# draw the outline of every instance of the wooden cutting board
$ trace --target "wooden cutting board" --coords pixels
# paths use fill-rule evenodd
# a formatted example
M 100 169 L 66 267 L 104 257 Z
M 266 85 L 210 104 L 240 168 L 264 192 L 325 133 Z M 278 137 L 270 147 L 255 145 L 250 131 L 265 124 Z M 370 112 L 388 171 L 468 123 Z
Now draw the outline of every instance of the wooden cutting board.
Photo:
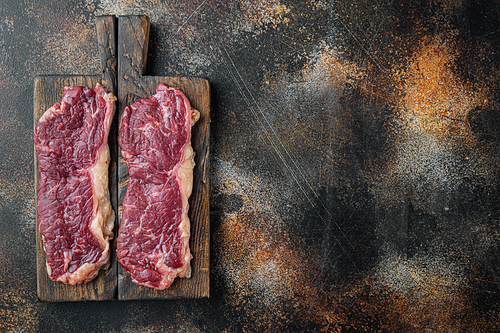
M 106 270 L 100 272 L 97 278 L 88 284 L 72 286 L 52 281 L 48 277 L 45 264 L 45 256 L 40 234 L 37 227 L 36 247 L 37 255 L 37 287 L 39 300 L 45 302 L 54 302 L 121 299 L 126 300 L 209 297 L 209 199 L 208 169 L 210 96 L 208 80 L 192 78 L 142 77 L 146 63 L 149 32 L 149 18 L 142 16 L 125 16 L 117 18 L 113 16 L 98 17 L 96 23 L 102 75 L 56 76 L 42 76 L 35 78 L 34 101 L 34 127 L 42 115 L 48 108 L 61 100 L 64 86 L 80 86 L 94 87 L 98 81 L 109 91 L 118 96 L 118 107 L 109 137 L 109 143 L 112 154 L 109 173 L 111 201 L 114 211 L 118 212 L 115 224 L 116 237 L 121 215 L 121 201 L 125 194 L 128 181 L 128 171 L 116 142 L 119 117 L 126 106 L 139 99 L 148 97 L 154 93 L 159 82 L 163 82 L 171 86 L 180 88 L 189 99 L 192 105 L 200 111 L 201 117 L 193 129 L 192 139 L 193 148 L 196 153 L 193 188 L 190 204 L 191 233 L 190 246 L 193 254 L 191 279 L 177 279 L 169 289 L 161 291 L 135 285 L 117 262 L 115 257 L 116 243 L 112 242 L 111 266 Z M 35 188 L 37 193 L 39 177 L 37 158 L 35 153 Z

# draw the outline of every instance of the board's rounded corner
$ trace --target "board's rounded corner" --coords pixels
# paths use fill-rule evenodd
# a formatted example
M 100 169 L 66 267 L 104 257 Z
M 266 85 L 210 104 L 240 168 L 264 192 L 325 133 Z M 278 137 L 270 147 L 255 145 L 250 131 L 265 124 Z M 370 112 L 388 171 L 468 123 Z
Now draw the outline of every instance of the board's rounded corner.
M 42 297 L 44 296 L 37 295 L 37 300 L 42 303 L 54 303 L 54 301 L 50 299 L 46 298 Z

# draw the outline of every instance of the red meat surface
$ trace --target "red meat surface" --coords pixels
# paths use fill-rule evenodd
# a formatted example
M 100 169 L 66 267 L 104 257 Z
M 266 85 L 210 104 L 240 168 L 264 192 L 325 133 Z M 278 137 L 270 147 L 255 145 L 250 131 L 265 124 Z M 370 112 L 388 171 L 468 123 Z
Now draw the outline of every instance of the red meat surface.
M 187 215 L 189 206 L 188 201 L 192 187 L 192 172 L 194 165 L 194 153 L 191 147 L 191 128 L 200 114 L 195 110 L 191 109 L 190 102 L 180 90 L 160 83 L 155 94 L 148 99 L 143 99 L 124 109 L 120 124 L 118 141 L 129 170 L 129 181 L 127 191 L 122 204 L 122 216 L 117 245 L 117 257 L 119 262 L 131 276 L 134 283 L 161 290 L 170 286 L 176 277 L 191 277 L 190 261 L 192 257 L 189 248 L 190 222 Z
M 109 150 L 107 142 L 110 127 L 115 109 L 115 97 L 109 93 L 98 83 L 93 90 L 86 87 L 65 87 L 62 100 L 46 111 L 37 124 L 35 131 L 35 145 L 40 173 L 37 197 L 37 210 L 38 224 L 46 255 L 47 271 L 51 279 L 68 284 L 79 284 L 89 282 L 97 276 L 99 270 L 109 264 L 109 239 L 113 236 L 114 215 L 109 199 L 108 180 Z

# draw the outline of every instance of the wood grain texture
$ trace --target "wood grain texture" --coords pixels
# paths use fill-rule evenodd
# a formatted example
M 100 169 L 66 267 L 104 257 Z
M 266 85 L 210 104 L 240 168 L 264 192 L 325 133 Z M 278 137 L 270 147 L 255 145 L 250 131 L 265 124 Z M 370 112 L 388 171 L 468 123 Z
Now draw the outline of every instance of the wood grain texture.
M 118 50 L 118 21 L 116 16 L 103 16 L 96 18 L 96 25 L 101 72 L 101 84 L 105 87 L 108 92 L 112 92 L 117 97 L 118 95 L 117 75 L 118 67 L 118 58 L 117 54 Z M 117 270 L 118 264 L 116 260 L 116 250 L 118 203 L 118 144 L 117 140 L 118 134 L 118 104 L 111 126 L 108 138 L 108 143 L 110 151 L 109 184 L 110 198 L 111 204 L 115 214 L 115 220 L 114 237 L 111 241 L 111 254 L 110 259 L 117 279 L 118 274 Z M 116 290 L 118 283 L 116 280 Z M 116 294 L 112 298 L 116 298 Z
M 44 76 L 35 78 L 34 97 L 34 127 L 45 111 L 50 107 L 62 99 L 64 86 L 84 86 L 92 88 L 99 82 L 110 92 L 117 94 L 116 76 L 117 70 L 117 45 L 116 41 L 117 21 L 115 17 L 108 16 L 96 18 L 96 23 L 102 75 L 64 76 Z M 115 241 L 112 241 L 111 248 L 110 265 L 107 270 L 101 270 L 96 279 L 86 284 L 74 286 L 64 284 L 50 280 L 47 273 L 45 261 L 45 254 L 40 234 L 37 227 L 36 247 L 37 257 L 37 288 L 39 301 L 48 302 L 55 302 L 97 300 L 108 300 L 116 298 L 117 288 L 117 264 L 114 250 L 116 246 Z M 116 142 L 117 128 L 115 121 L 111 128 L 108 142 L 110 146 L 111 156 L 109 171 L 110 198 L 113 209 L 117 212 L 117 146 Z M 38 163 L 35 151 L 35 193 L 38 193 L 39 174 Z M 117 119 L 117 111 L 114 118 Z
M 37 261 L 37 290 L 39 300 L 45 302 L 60 302 L 75 301 L 98 300 L 107 300 L 115 298 L 117 286 L 117 265 L 113 253 L 111 257 L 111 266 L 106 270 L 101 270 L 97 277 L 89 283 L 75 286 L 68 285 L 50 280 L 47 273 L 46 266 L 46 260 L 40 233 L 37 227 L 36 243 Z M 99 76 L 46 76 L 35 78 L 34 107 L 34 127 L 40 118 L 47 109 L 61 100 L 64 86 L 81 86 L 94 87 L 99 80 Z M 38 164 L 35 152 L 35 194 L 38 190 L 39 174 Z M 116 182 L 116 178 L 110 177 L 110 183 Z M 110 171 L 115 168 L 117 167 L 110 167 Z M 114 199 L 116 203 L 116 193 Z M 38 220 L 36 224 L 38 227 Z
M 171 286 L 165 290 L 161 291 L 137 285 L 133 283 L 128 273 L 119 264 L 118 271 L 119 276 L 118 285 L 118 299 L 124 300 L 190 298 L 209 297 L 209 194 L 208 171 L 209 138 L 210 94 L 209 84 L 207 80 L 196 78 L 185 78 L 151 77 L 143 76 L 145 70 L 149 32 L 149 19 L 144 16 L 125 16 L 119 18 L 119 41 L 118 52 L 119 56 L 118 81 L 118 93 L 120 116 L 125 107 L 142 98 L 147 98 L 155 93 L 160 81 L 170 86 L 180 88 L 190 101 L 192 106 L 200 111 L 201 117 L 192 130 L 192 145 L 196 155 L 192 194 L 189 200 L 190 209 L 188 214 L 191 222 L 191 230 L 190 247 L 193 257 L 191 262 L 192 274 L 191 279 L 177 278 Z M 119 203 L 121 203 L 126 192 L 128 181 L 128 168 L 119 151 L 118 175 L 119 179 L 118 190 Z M 118 216 L 119 224 L 121 220 L 121 204 Z
M 117 45 L 118 19 L 114 16 L 102 16 L 97 18 L 96 19 L 96 29 L 98 41 L 98 47 L 100 59 L 101 75 L 101 84 L 107 91 L 113 93 L 116 97 L 117 93 L 117 72 L 118 68 Z

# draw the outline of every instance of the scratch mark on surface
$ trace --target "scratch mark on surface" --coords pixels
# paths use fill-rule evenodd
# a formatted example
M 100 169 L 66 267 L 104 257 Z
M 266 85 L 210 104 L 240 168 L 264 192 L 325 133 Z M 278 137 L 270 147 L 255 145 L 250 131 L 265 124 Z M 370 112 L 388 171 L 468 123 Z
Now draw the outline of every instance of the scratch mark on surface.
M 304 172 L 297 164 L 292 155 L 286 148 L 266 116 L 262 108 L 256 100 L 225 47 L 214 41 L 213 42 L 214 46 L 216 47 L 223 63 L 226 67 L 235 87 L 246 103 L 255 119 L 265 134 L 264 140 L 268 142 L 270 147 L 274 150 L 284 169 L 292 178 L 300 191 L 316 213 L 324 225 L 324 230 L 321 242 L 323 247 L 327 244 L 329 239 L 332 238 L 342 252 L 351 263 L 355 272 L 360 273 L 356 263 L 351 255 L 356 256 L 357 251 L 336 220 L 333 218 L 332 213 L 325 205 L 318 194 L 313 188 L 306 178 Z M 313 281 L 320 281 L 320 278 L 324 273 L 328 264 L 328 256 L 333 246 L 323 252 L 321 256 L 321 263 L 316 271 L 312 275 Z M 308 310 L 309 316 L 313 311 L 315 302 L 319 299 L 325 284 L 320 283 L 315 285 L 315 291 L 311 290 L 311 296 L 313 301 Z M 339 230 L 339 234 L 333 233 L 333 228 Z M 345 244 L 352 249 L 351 251 L 347 251 Z M 304 184 L 309 189 L 312 196 L 306 190 Z M 311 319 L 308 317 L 307 322 Z
M 338 20 L 347 31 L 354 39 L 356 42 L 372 61 L 384 72 L 388 72 L 388 69 L 387 69 L 372 55 L 370 51 L 365 48 L 361 42 L 357 37 L 347 26 L 339 16 L 337 16 Z M 371 50 L 371 45 L 370 48 Z
M 205 4 L 207 0 L 204 0 L 189 16 L 179 28 L 176 33 L 175 35 L 177 35 L 184 26 L 197 11 Z
M 382 27 L 382 25 L 384 21 L 382 20 L 381 20 L 377 27 L 377 28 L 374 35 L 369 44 L 369 46 L 366 52 L 369 54 L 371 54 L 371 50 L 373 47 L 375 40 L 378 36 Z M 381 2 L 378 2 L 376 6 L 376 8 L 379 8 Z M 366 58 L 364 61 L 363 59 L 362 65 L 364 65 Z M 392 2 L 391 3 L 392 5 Z
M 264 113 L 252 94 L 225 48 L 223 46 L 224 51 L 232 66 L 230 66 L 224 59 L 220 44 L 214 43 L 222 57 L 222 61 L 228 69 L 237 89 L 246 102 L 255 118 L 259 123 L 264 132 L 269 143 L 277 154 L 279 158 L 282 162 L 284 167 L 292 177 L 307 200 L 316 211 L 326 227 L 323 239 L 324 243 L 329 234 L 331 222 L 333 222 L 339 231 L 343 238 L 355 253 L 356 250 L 345 234 L 339 224 L 334 220 L 330 219 L 327 222 L 318 209 L 318 208 L 301 184 L 295 173 L 287 162 L 282 152 L 278 149 L 277 144 L 269 135 L 268 130 L 261 120 L 263 118 L 278 143 L 283 149 L 288 159 L 291 160 L 293 165 L 299 173 L 300 177 L 307 185 L 314 195 L 318 200 L 326 213 L 330 216 L 331 214 L 321 201 L 319 197 L 305 177 L 304 174 L 296 164 L 272 127 Z M 335 235 L 331 235 L 339 245 L 342 250 L 352 263 L 354 268 L 358 271 L 356 264 L 340 241 Z M 258 117 L 253 106 L 254 103 L 262 117 Z M 236 77 L 231 68 L 233 68 L 239 79 Z M 325 266 L 323 262 L 323 268 Z

